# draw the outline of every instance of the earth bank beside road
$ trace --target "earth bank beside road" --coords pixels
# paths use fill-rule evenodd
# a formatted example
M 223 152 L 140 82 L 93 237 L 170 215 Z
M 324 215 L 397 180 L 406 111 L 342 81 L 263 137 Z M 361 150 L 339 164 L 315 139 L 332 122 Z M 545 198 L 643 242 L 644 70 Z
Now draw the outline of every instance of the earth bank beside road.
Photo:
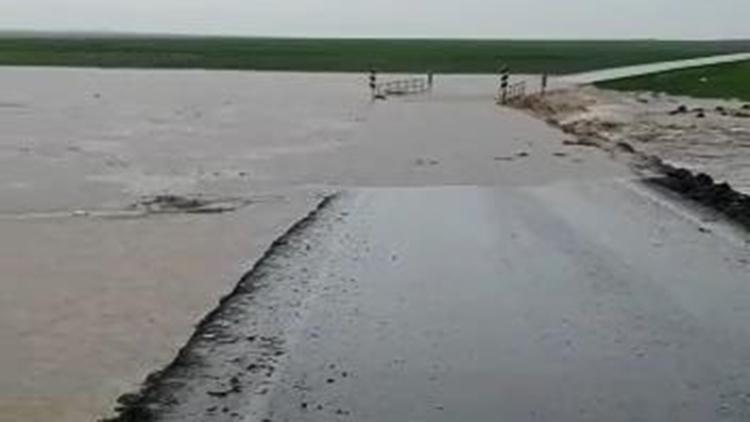
M 750 104 L 735 100 L 698 99 L 646 92 L 627 93 L 604 90 L 589 86 L 560 89 L 543 97 L 533 96 L 521 101 L 518 105 L 566 132 L 571 138 L 564 141 L 565 145 L 584 145 L 601 148 L 611 153 L 629 157 L 636 171 L 647 176 L 655 176 L 654 182 L 717 210 L 750 228 L 750 172 L 746 164 L 750 159 Z

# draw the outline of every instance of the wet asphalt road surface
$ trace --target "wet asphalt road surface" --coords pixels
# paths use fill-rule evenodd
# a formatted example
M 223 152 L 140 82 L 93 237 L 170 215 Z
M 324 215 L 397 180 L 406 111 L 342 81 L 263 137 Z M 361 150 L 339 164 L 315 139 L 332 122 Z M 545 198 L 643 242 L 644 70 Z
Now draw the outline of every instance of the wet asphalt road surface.
M 615 180 L 508 188 L 453 187 L 356 190 L 334 200 L 296 234 L 277 245 L 249 278 L 257 289 L 245 295 L 241 289 L 199 333 L 182 357 L 190 364 L 167 375 L 161 403 L 170 403 L 160 420 L 339 421 L 745 421 L 750 418 L 750 292 L 747 238 L 720 222 L 705 222 L 703 213 L 685 207 L 635 181 Z

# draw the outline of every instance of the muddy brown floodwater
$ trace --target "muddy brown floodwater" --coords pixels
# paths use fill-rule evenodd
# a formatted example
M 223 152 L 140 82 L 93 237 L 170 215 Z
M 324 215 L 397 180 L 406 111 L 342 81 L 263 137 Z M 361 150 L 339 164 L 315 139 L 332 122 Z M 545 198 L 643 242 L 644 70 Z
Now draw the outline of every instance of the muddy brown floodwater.
M 3 273 L 0 283 L 0 421 L 90 421 L 110 413 L 117 395 L 134 389 L 147 373 L 169 361 L 200 319 L 288 226 L 315 206 L 327 189 L 316 187 L 269 186 L 273 181 L 257 164 L 281 156 L 336 148 L 359 123 L 366 103 L 361 100 L 356 78 L 345 77 L 204 72 L 116 71 L 14 68 L 0 70 L 0 127 L 0 267 Z
M 560 154 L 561 133 L 520 112 L 494 107 L 495 77 L 439 76 L 434 94 L 370 103 L 364 75 L 227 72 L 2 68 L 0 72 L 0 268 L 3 274 L 0 284 L 0 421 L 77 421 L 110 415 L 118 395 L 135 390 L 149 372 L 166 365 L 192 333 L 193 327 L 241 277 L 272 242 L 328 194 L 345 186 L 534 185 L 559 180 L 587 180 L 629 175 L 625 167 L 609 161 L 603 152 L 581 148 Z

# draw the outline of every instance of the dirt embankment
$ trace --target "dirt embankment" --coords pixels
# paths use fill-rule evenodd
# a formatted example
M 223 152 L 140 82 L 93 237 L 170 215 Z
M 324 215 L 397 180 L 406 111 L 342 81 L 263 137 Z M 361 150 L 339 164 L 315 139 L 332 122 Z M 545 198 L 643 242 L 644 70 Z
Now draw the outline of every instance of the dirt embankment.
M 645 176 L 650 183 L 663 187 L 716 210 L 750 229 L 750 170 L 745 164 L 750 161 L 750 104 L 729 101 L 688 99 L 649 93 L 618 93 L 590 87 L 582 87 L 553 92 L 544 97 L 530 96 L 515 105 L 519 108 L 527 110 L 572 136 L 563 144 L 596 147 L 627 158 L 636 172 Z

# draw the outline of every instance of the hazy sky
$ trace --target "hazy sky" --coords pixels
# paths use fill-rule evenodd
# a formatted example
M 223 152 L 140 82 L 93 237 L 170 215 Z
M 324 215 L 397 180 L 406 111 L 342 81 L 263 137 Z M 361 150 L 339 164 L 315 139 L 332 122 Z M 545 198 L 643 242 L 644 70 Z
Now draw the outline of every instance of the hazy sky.
M 750 38 L 750 0 L 115 0 L 0 0 L 0 29 L 67 30 L 207 34 L 313 36 L 539 38 Z

